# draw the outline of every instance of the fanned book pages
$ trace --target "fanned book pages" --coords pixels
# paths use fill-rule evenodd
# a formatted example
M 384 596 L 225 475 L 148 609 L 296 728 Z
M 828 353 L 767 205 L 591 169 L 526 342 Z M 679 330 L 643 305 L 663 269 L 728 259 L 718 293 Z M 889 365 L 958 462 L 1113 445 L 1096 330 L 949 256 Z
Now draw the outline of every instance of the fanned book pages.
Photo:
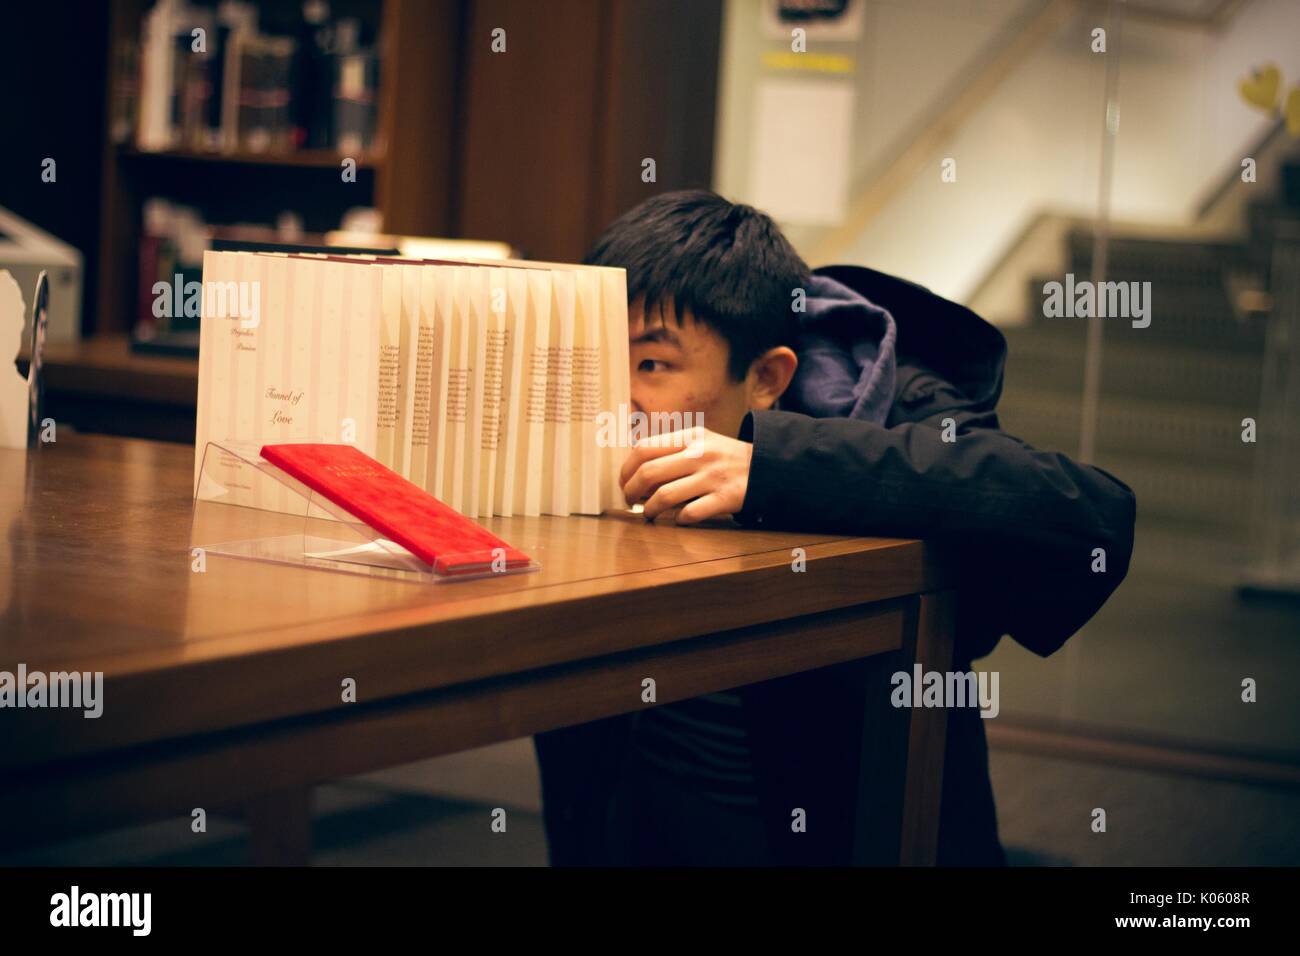
M 627 450 L 627 408 L 630 401 L 625 273 L 620 269 L 510 260 L 424 259 L 247 252 L 207 252 L 204 261 L 195 481 L 208 443 L 318 443 L 351 445 L 467 517 L 594 514 L 622 505 L 617 473 Z M 253 500 L 255 507 L 283 510 L 291 505 L 285 500 Z

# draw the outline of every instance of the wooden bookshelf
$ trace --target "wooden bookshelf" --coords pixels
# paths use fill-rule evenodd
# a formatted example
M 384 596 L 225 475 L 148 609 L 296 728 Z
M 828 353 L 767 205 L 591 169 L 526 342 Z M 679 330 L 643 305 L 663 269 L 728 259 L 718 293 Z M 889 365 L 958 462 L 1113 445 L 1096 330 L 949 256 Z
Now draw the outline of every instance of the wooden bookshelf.
M 377 20 L 380 67 L 376 137 L 370 154 L 358 157 L 357 181 L 344 186 L 339 175 L 342 154 L 330 149 L 286 153 L 210 152 L 182 149 L 148 152 L 112 140 L 113 53 L 121 37 L 137 36 L 151 0 L 111 0 L 108 26 L 100 215 L 96 287 L 87 290 L 89 343 L 58 363 L 64 371 L 53 388 L 89 405 L 120 395 L 139 404 L 124 433 L 184 438 L 185 415 L 192 436 L 193 408 L 177 401 L 175 374 L 185 359 L 167 359 L 171 384 L 147 396 L 133 393 L 132 376 L 139 374 L 156 386 L 163 367 L 127 351 L 126 339 L 140 304 L 139 256 L 143 203 L 152 195 L 204 209 L 210 223 L 272 222 L 283 209 L 301 211 L 308 234 L 336 227 L 338 222 L 311 222 L 356 206 L 375 207 L 388 234 L 500 240 L 534 258 L 577 262 L 601 229 L 617 215 L 656 192 L 710 184 L 722 0 L 330 0 L 340 16 L 370 10 Z M 166 407 L 173 409 L 164 431 L 130 424 Z M 639 173 L 643 156 L 657 159 L 658 182 L 645 184 Z M 508 55 L 491 52 L 491 30 L 508 30 Z M 77 388 L 78 375 L 94 382 L 95 394 Z M 261 0 L 264 10 L 298 0 Z
M 379 0 L 380 81 L 375 149 L 357 157 L 358 181 L 344 184 L 339 174 L 344 155 L 338 151 L 317 149 L 272 153 L 181 150 L 145 151 L 114 142 L 111 134 L 114 52 L 123 37 L 138 37 L 149 0 L 113 0 L 110 16 L 103 155 L 98 281 L 91 330 L 94 335 L 128 332 L 135 321 L 139 291 L 139 252 L 144 201 L 154 195 L 193 205 L 195 196 L 222 210 L 236 199 L 243 219 L 270 223 L 293 202 L 294 194 L 309 195 L 313 204 L 341 215 L 347 207 L 372 206 L 379 210 L 388 232 L 432 236 L 454 234 L 452 194 L 455 185 L 457 90 L 465 2 L 461 0 Z

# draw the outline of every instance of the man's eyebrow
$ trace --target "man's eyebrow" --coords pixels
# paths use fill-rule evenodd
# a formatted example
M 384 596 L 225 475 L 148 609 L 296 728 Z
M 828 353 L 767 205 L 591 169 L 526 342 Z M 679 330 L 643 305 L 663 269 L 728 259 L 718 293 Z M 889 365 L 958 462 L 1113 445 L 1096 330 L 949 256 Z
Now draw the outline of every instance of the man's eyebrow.
M 681 349 L 681 343 L 672 330 L 665 325 L 660 325 L 647 329 L 632 339 L 630 344 L 641 344 L 663 342 Z

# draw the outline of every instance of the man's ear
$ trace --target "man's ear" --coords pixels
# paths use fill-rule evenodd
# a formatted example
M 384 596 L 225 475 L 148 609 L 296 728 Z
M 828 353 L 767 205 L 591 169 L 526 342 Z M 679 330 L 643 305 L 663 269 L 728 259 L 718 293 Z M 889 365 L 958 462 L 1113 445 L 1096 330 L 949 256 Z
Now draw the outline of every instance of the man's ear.
M 761 355 L 752 363 L 749 374 L 750 388 L 750 407 L 756 409 L 770 409 L 787 389 L 797 368 L 798 360 L 796 353 L 787 346 L 778 346 Z

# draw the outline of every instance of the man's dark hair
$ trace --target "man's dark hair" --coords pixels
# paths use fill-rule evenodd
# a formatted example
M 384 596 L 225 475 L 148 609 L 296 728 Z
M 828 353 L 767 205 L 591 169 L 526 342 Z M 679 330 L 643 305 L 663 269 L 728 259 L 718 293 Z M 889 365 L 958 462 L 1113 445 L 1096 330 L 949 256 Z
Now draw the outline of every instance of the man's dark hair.
M 707 190 L 689 190 L 662 194 L 646 200 L 614 221 L 600 236 L 585 260 L 586 264 L 625 267 L 629 303 L 645 296 L 646 323 L 651 325 L 661 306 L 673 305 L 679 324 L 685 311 L 720 334 L 729 346 L 728 372 L 734 381 L 743 380 L 755 358 L 777 345 L 793 345 L 796 326 L 792 310 L 794 290 L 805 287 L 810 270 L 769 216 L 748 205 L 733 203 Z

